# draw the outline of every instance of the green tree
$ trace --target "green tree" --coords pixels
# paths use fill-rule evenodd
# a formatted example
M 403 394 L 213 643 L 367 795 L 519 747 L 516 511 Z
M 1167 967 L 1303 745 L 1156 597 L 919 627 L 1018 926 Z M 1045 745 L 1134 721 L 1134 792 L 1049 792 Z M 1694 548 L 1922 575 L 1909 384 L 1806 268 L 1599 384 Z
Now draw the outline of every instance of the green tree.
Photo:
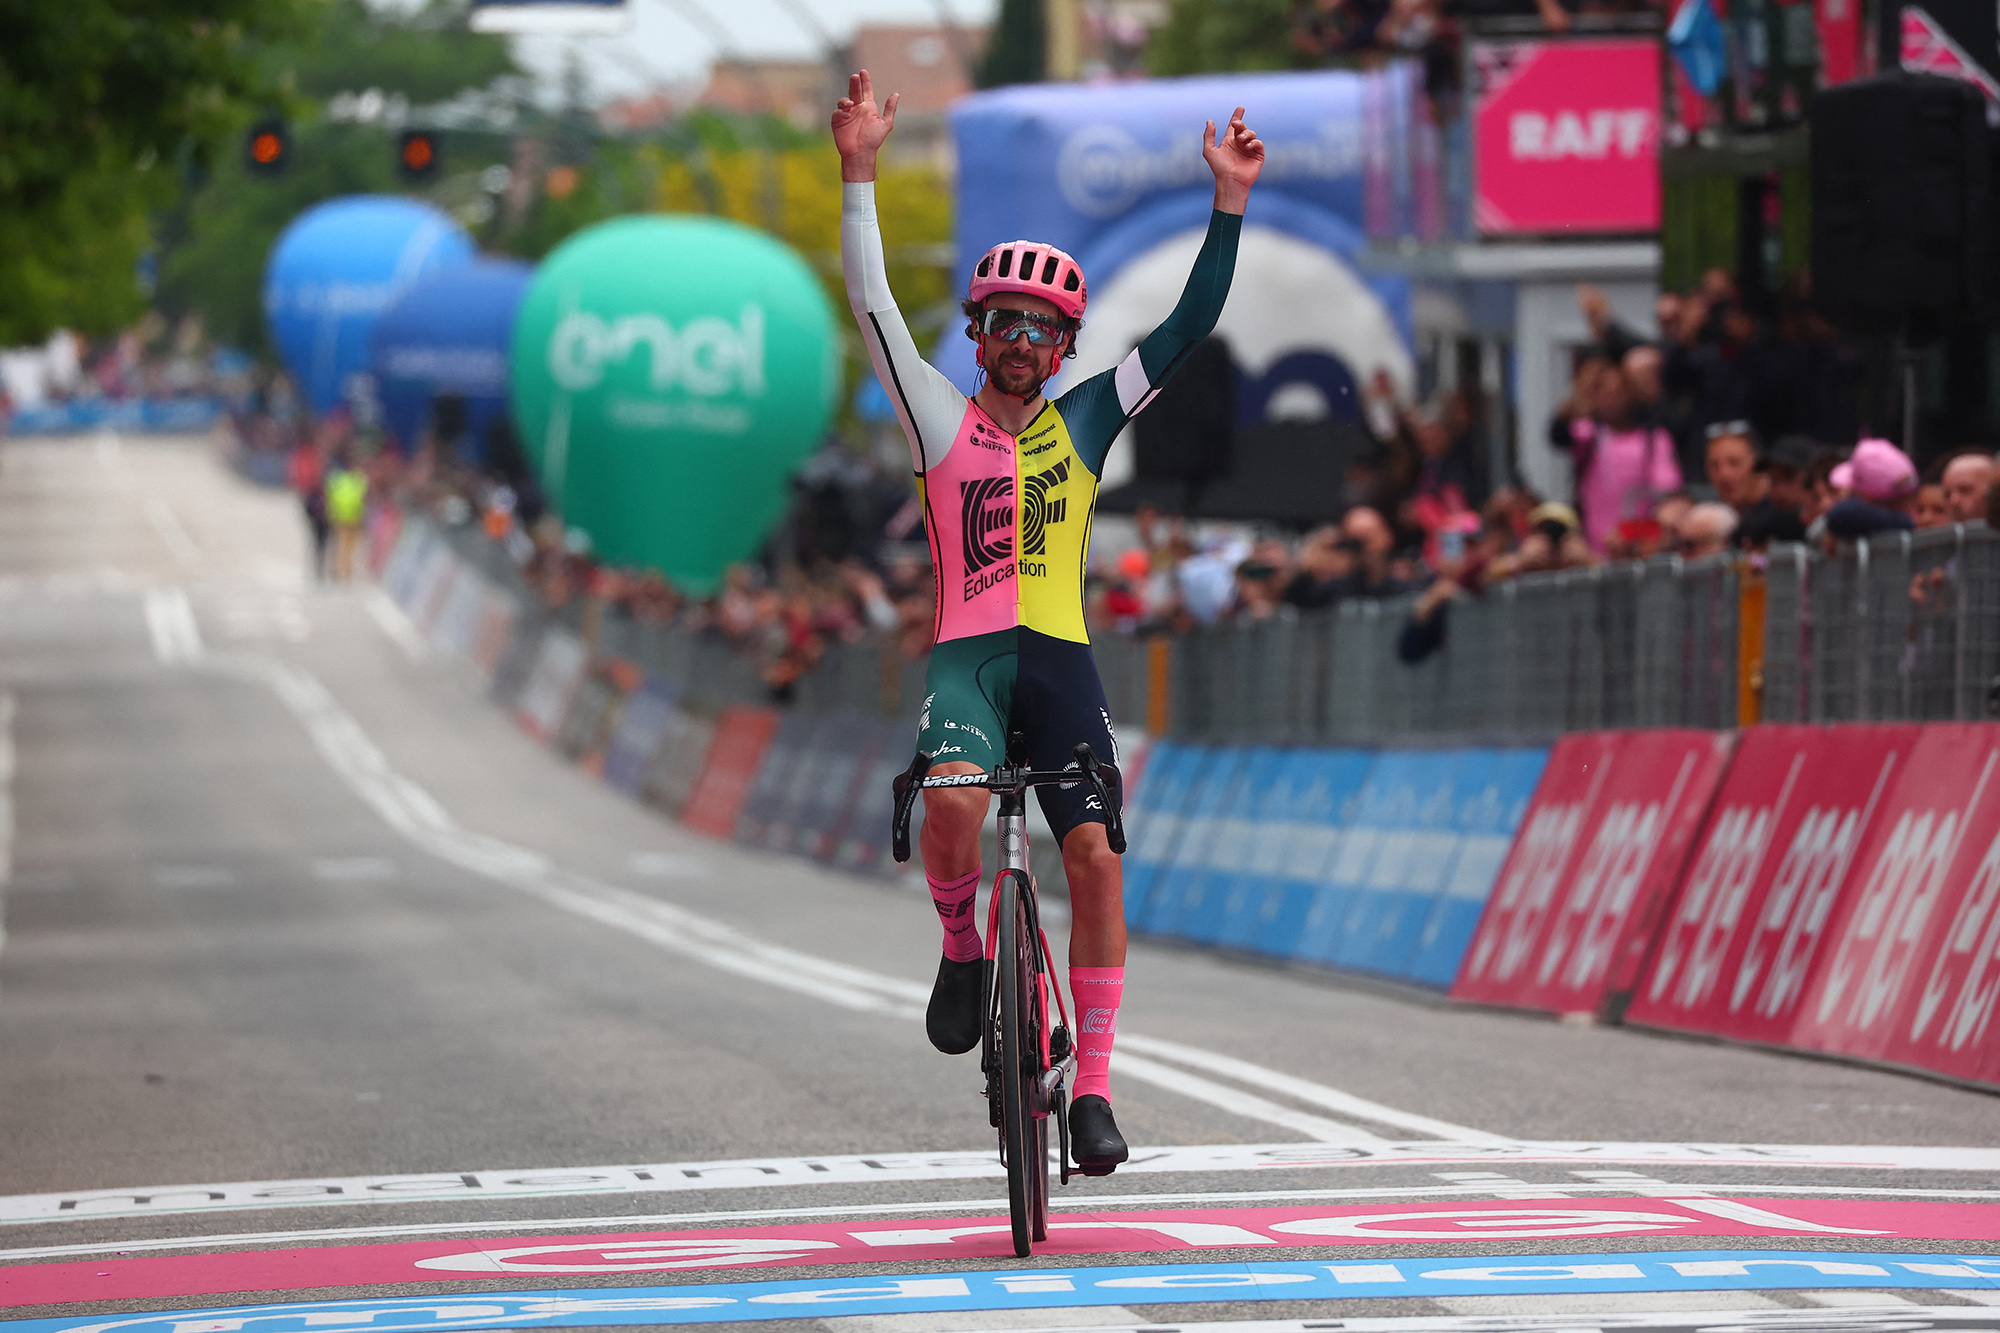
M 415 12 L 371 8 L 361 0 L 326 0 L 299 40 L 266 53 L 267 77 L 297 91 L 289 168 L 277 177 L 252 176 L 236 151 L 221 157 L 214 172 L 161 221 L 161 306 L 171 313 L 199 312 L 213 337 L 252 349 L 266 345 L 261 302 L 263 263 L 278 235 L 299 213 L 319 202 L 345 194 L 408 192 L 394 168 L 394 134 L 383 125 L 332 122 L 322 114 L 321 103 L 337 94 L 374 90 L 421 105 L 445 101 L 462 91 L 520 73 L 503 38 L 467 31 L 464 0 L 435 0 Z M 446 167 L 458 180 L 506 157 L 506 140 L 497 134 L 453 133 L 444 140 Z M 451 194 L 456 186 L 450 178 L 425 193 Z
M 1042 0 L 1001 0 L 1000 8 L 985 50 L 975 72 L 975 82 L 982 88 L 1043 81 L 1046 73 L 1046 32 Z
M 483 88 L 501 76 L 522 74 L 504 37 L 469 31 L 466 0 L 427 0 L 422 9 L 373 8 L 362 0 L 327 0 L 308 39 L 273 52 L 275 61 L 306 98 L 325 99 L 339 92 L 378 88 L 387 93 L 401 93 L 416 104 L 443 102 L 466 88 Z
M 317 0 L 0 0 L 0 343 L 31 341 L 66 323 L 93 332 L 114 328 L 143 307 L 135 266 L 146 247 L 146 213 L 173 194 L 173 163 L 206 156 L 239 125 L 250 108 L 276 94 L 258 57 L 268 45 L 297 31 Z
M 1292 40 L 1293 0 L 1172 0 L 1167 21 L 1153 31 L 1145 50 L 1147 71 L 1157 76 L 1301 68 L 1324 63 L 1299 51 Z

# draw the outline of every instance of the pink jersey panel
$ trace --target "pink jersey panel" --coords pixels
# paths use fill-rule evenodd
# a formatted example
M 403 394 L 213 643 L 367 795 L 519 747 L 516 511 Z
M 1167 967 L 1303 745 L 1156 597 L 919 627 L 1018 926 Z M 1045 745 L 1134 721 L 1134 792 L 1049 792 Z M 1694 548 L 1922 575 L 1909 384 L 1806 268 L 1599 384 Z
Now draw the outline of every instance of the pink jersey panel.
M 1017 627 L 1019 620 L 1016 550 L 1017 507 L 1014 441 L 973 404 L 969 404 L 951 448 L 924 476 L 925 496 L 938 562 L 940 620 L 937 636 L 940 642 Z

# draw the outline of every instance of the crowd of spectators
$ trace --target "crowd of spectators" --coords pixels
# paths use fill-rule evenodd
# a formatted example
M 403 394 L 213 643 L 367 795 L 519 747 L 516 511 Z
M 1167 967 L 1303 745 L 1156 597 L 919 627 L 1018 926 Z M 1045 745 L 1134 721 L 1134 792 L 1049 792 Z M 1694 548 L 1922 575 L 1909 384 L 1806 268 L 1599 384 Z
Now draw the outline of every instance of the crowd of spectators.
M 587 641 L 602 635 L 608 618 L 623 617 L 644 626 L 715 636 L 754 662 L 775 699 L 785 700 L 835 645 L 885 637 L 906 661 L 924 657 L 932 645 L 933 601 L 930 564 L 920 528 L 922 514 L 901 485 L 883 485 L 884 478 L 836 446 L 805 469 L 795 486 L 793 510 L 758 558 L 731 566 L 714 590 L 699 595 L 678 587 L 656 571 L 617 567 L 594 559 L 585 537 L 542 509 L 531 479 L 468 465 L 454 452 L 425 437 L 407 455 L 355 431 L 343 412 L 324 417 L 291 454 L 290 475 L 319 548 L 324 544 L 323 521 L 313 514 L 321 488 L 316 479 L 351 459 L 368 477 L 368 493 L 377 515 L 418 512 L 451 528 L 476 529 L 509 561 L 540 611 L 573 616 Z M 323 550 L 315 549 L 315 570 L 331 571 Z
M 1644 13 L 1656 8 L 1649 0 L 1293 0 L 1288 14 L 1292 47 L 1304 59 L 1338 65 L 1372 58 L 1379 54 L 1418 55 L 1423 61 L 1426 88 L 1439 124 L 1452 116 L 1461 87 L 1461 44 L 1467 28 L 1500 19 L 1554 34 L 1570 32 L 1579 15 L 1599 16 Z
M 1659 298 L 1659 337 L 1646 339 L 1616 321 L 1600 291 L 1582 287 L 1578 303 L 1595 337 L 1577 356 L 1570 394 L 1547 426 L 1549 442 L 1573 463 L 1576 504 L 1554 503 L 1521 486 L 1485 487 L 1479 404 L 1458 392 L 1424 408 L 1396 404 L 1385 377 L 1371 384 L 1367 414 L 1379 448 L 1358 470 L 1345 515 L 1298 540 L 1217 529 L 1200 538 L 1186 522 L 1141 511 L 1137 545 L 1104 571 L 1092 601 L 1094 623 L 1122 629 L 1172 631 L 1324 607 L 1344 599 L 1418 594 L 1402 650 L 1413 661 L 1440 645 L 1449 603 L 1518 575 L 1669 555 L 1688 560 L 1761 552 L 1773 542 L 1808 542 L 1825 551 L 1874 533 L 1986 520 L 1997 471 L 1993 451 L 1973 446 L 1938 458 L 1924 471 L 1886 439 L 1855 439 L 1855 370 L 1828 329 L 1803 303 L 1803 284 L 1787 290 L 1781 319 L 1770 328 L 1747 309 L 1726 274 L 1715 272 L 1691 292 Z
M 174 323 L 151 311 L 131 327 L 92 341 L 68 330 L 56 330 L 40 345 L 0 349 L 0 430 L 62 429 L 87 422 L 118 407 L 145 404 L 213 404 L 216 411 L 241 402 L 250 389 L 252 362 L 239 351 L 211 346 L 200 319 L 189 315 Z
M 1574 504 L 1488 479 L 1490 405 L 1463 387 L 1419 405 L 1403 401 L 1379 374 L 1362 396 L 1371 445 L 1348 468 L 1341 517 L 1302 534 L 1242 524 L 1199 523 L 1141 506 L 1130 529 L 1101 525 L 1085 590 L 1095 632 L 1172 632 L 1328 608 L 1344 600 L 1415 595 L 1401 652 L 1414 661 L 1441 644 L 1450 604 L 1518 576 L 1670 555 L 1687 560 L 1760 551 L 1774 541 L 1811 542 L 1825 549 L 1877 532 L 1985 520 L 1996 474 L 1992 453 L 1969 448 L 1936 460 L 1924 473 L 1891 442 L 1820 432 L 1854 428 L 1837 347 L 1802 307 L 1792 308 L 1788 334 L 1768 330 L 1738 302 L 1727 277 L 1711 273 L 1695 291 L 1659 299 L 1659 335 L 1648 339 L 1617 323 L 1600 293 L 1584 287 L 1578 300 L 1595 338 L 1577 357 L 1570 393 L 1546 431 L 1574 465 Z M 696 596 L 655 574 L 611 568 L 592 560 L 585 539 L 543 514 L 524 461 L 509 475 L 462 465 L 455 450 L 422 440 L 406 455 L 357 437 L 336 412 L 296 445 L 294 475 L 321 475 L 334 459 L 357 458 L 377 503 L 422 509 L 452 524 L 478 524 L 504 548 L 545 610 L 582 607 L 587 630 L 610 614 L 717 636 L 757 659 L 772 692 L 782 698 L 838 644 L 890 638 L 903 659 L 918 660 L 931 648 L 933 591 L 920 505 L 898 469 L 832 442 L 800 474 L 791 513 L 756 559 L 732 568 L 713 591 Z M 288 429 L 269 404 L 253 417 L 267 433 Z

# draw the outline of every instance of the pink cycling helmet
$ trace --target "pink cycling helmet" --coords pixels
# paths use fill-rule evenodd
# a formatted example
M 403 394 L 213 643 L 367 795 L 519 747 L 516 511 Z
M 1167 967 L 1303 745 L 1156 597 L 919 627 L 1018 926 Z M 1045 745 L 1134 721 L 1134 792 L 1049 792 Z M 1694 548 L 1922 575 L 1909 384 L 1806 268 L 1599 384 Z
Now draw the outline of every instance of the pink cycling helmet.
M 1081 319 L 1087 302 L 1087 289 L 1081 269 L 1071 256 L 1055 247 L 1038 242 L 1019 240 L 995 246 L 976 264 L 968 297 L 977 303 L 999 293 L 1018 293 L 1041 297 L 1054 303 L 1066 318 Z

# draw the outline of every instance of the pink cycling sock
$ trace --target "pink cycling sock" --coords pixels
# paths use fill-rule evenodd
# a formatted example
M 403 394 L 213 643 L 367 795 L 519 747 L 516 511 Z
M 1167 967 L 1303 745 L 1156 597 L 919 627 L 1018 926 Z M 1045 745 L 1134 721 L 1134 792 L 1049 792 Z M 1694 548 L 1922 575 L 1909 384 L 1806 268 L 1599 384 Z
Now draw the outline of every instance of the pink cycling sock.
M 983 949 L 977 928 L 975 905 L 983 867 L 975 867 L 973 872 L 945 882 L 926 874 L 928 886 L 944 931 L 943 950 L 946 957 L 956 962 L 970 962 L 983 957 Z
M 1070 966 L 1069 975 L 1078 1028 L 1076 1072 L 1072 1098 L 1095 1094 L 1108 1099 L 1108 1069 L 1122 993 L 1125 969 L 1121 967 L 1090 967 Z

